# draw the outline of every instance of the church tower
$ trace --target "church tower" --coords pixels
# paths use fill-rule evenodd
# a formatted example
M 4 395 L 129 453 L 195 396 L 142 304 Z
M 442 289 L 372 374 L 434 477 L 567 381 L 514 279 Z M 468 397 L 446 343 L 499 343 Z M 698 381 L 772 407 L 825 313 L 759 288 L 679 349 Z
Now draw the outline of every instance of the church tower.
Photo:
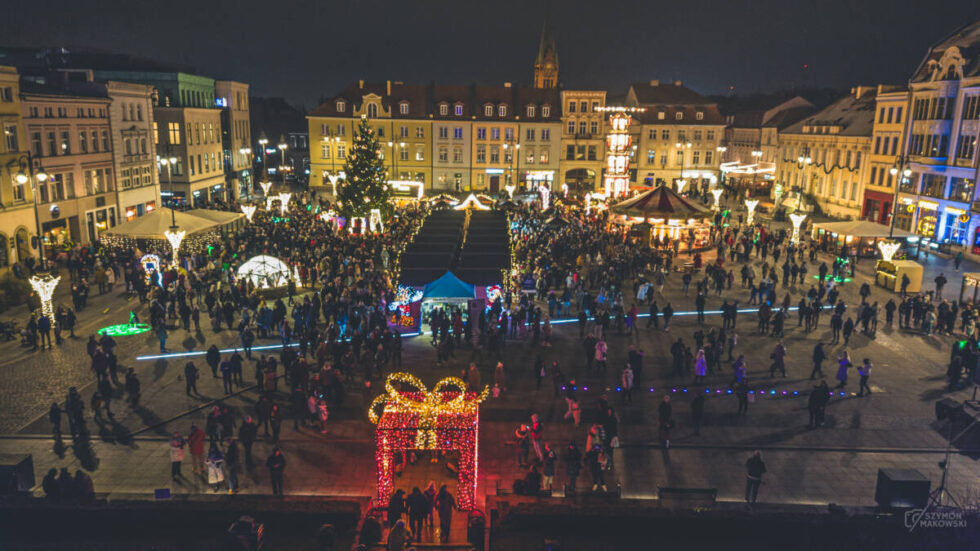
M 545 19 L 541 34 L 538 52 L 534 67 L 534 77 L 533 84 L 534 88 L 557 88 L 559 65 L 557 46 L 553 36 L 550 22 L 551 14 L 551 2 L 547 1 Z

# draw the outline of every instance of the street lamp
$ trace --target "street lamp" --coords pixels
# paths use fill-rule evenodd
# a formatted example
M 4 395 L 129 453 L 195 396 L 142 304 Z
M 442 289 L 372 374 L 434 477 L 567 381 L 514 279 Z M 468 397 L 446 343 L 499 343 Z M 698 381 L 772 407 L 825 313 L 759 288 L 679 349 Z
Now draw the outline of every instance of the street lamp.
M 507 150 L 512 147 L 513 149 L 509 157 L 508 164 L 508 171 L 509 185 L 514 186 L 516 190 L 514 167 L 514 158 L 517 157 L 518 169 L 519 171 L 519 152 L 521 145 L 520 143 L 507 142 L 502 145 L 506 156 Z
M 892 207 L 892 213 L 889 228 L 889 238 L 893 237 L 895 222 L 895 218 L 897 214 L 898 194 L 901 185 L 908 183 L 910 177 L 913 173 L 909 167 L 910 162 L 908 155 L 902 154 L 896 158 L 896 164 L 890 169 L 890 173 L 895 179 L 895 188 Z
M 751 226 L 753 222 L 755 210 L 760 201 L 757 199 L 746 199 L 745 203 L 748 212 L 746 224 Z
M 798 192 L 798 204 L 796 209 L 797 211 L 801 210 L 802 202 L 802 195 L 804 190 L 806 174 L 806 170 L 812 163 L 812 159 L 810 156 L 810 151 L 808 146 L 804 145 L 800 155 L 797 160 L 798 167 L 801 172 L 799 189 Z
M 178 159 L 174 157 L 158 158 L 158 164 L 162 167 L 166 166 L 168 175 L 168 186 L 170 190 L 171 198 L 170 208 L 172 216 L 172 223 L 169 229 L 164 232 L 166 238 L 172 247 L 172 255 L 173 261 L 176 265 L 180 245 L 186 235 L 186 231 L 180 230 L 176 223 L 175 217 L 174 200 L 174 195 L 172 181 L 172 169 L 176 164 Z
M 682 193 L 683 187 L 688 183 L 684 178 L 684 173 L 686 157 L 685 149 L 689 149 L 693 146 L 691 142 L 679 142 L 675 144 L 676 149 L 681 152 L 681 166 L 680 177 L 677 182 L 678 189 L 678 193 Z
M 391 163 L 392 167 L 392 171 L 394 175 L 393 179 L 398 180 L 402 180 L 397 170 L 397 164 L 398 158 L 396 152 L 396 147 L 403 151 L 407 144 L 404 142 L 397 142 L 389 141 L 388 143 L 391 153 L 392 160 Z
M 288 148 L 288 144 L 286 143 L 284 135 L 281 134 L 279 142 L 277 147 L 280 151 L 281 159 L 281 163 L 279 168 L 282 176 L 282 185 L 285 190 L 286 184 L 286 175 L 285 177 L 286 168 L 285 153 Z
M 330 151 L 335 148 L 333 144 L 339 144 L 341 140 L 340 136 L 333 137 L 325 136 L 321 139 L 327 147 L 328 155 L 330 156 L 331 164 L 331 171 L 324 174 L 333 187 L 333 193 L 336 197 L 336 184 L 338 177 L 335 164 L 336 156 L 336 151 Z
M 37 210 L 38 202 L 38 197 L 36 184 L 46 182 L 49 176 L 43 169 L 39 167 L 37 172 L 34 172 L 34 164 L 32 155 L 28 152 L 27 154 L 19 158 L 8 163 L 8 168 L 14 164 L 19 164 L 20 168 L 15 178 L 18 184 L 24 185 L 30 182 L 33 197 L 36 239 L 37 238 L 41 270 L 46 271 L 47 267 L 46 256 L 44 250 L 44 244 L 39 217 Z
M 252 148 L 244 146 L 239 149 L 239 153 L 241 154 L 243 158 L 245 163 L 251 164 L 251 160 Z M 247 199 L 251 197 L 251 182 L 246 178 L 242 178 L 245 180 L 246 198 Z M 249 175 L 247 174 L 243 174 L 243 177 Z
M 268 140 L 264 131 L 262 131 L 259 138 L 258 142 L 260 145 L 260 150 L 262 162 L 263 171 L 263 175 L 267 177 L 267 169 L 265 157 L 265 151 Z

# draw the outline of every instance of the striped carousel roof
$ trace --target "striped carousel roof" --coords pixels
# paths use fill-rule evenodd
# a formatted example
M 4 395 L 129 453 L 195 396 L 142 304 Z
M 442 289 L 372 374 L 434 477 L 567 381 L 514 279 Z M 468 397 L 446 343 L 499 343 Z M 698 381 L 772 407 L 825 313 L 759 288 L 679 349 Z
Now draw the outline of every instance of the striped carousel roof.
M 651 218 L 678 219 L 704 218 L 712 216 L 713 211 L 677 193 L 667 186 L 663 185 L 621 202 L 611 207 L 613 213 L 627 216 Z

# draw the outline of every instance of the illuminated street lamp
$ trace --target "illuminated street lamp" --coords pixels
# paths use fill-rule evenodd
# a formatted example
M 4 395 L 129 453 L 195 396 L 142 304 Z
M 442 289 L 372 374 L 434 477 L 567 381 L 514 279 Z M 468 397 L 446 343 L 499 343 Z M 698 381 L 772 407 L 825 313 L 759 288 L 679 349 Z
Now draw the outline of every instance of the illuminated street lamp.
M 714 203 L 713 207 L 716 211 L 720 210 L 720 197 L 724 190 L 719 187 L 711 190 L 711 194 L 713 195 L 714 199 Z
M 282 178 L 282 185 L 284 189 L 286 186 L 286 167 L 287 167 L 285 159 L 286 150 L 288 149 L 288 144 L 286 143 L 284 135 L 281 134 L 278 146 L 277 146 L 281 153 L 281 162 L 279 168 Z
M 747 220 L 747 225 L 751 225 L 753 223 L 755 210 L 759 203 L 759 199 L 748 199 L 744 201 L 748 211 Z
M 801 154 L 797 159 L 797 165 L 801 172 L 799 189 L 798 192 L 798 204 L 796 210 L 801 210 L 802 204 L 802 197 L 805 187 L 805 182 L 807 173 L 806 169 L 813 163 L 810 153 L 809 146 L 804 145 Z
M 251 222 L 257 207 L 254 205 L 241 204 L 241 209 L 243 213 L 244 213 L 248 222 Z
M 280 206 L 280 211 L 282 215 L 285 215 L 288 208 L 288 204 L 291 197 L 291 192 L 282 192 L 279 194 Z
M 909 164 L 909 156 L 904 154 L 897 157 L 895 165 L 890 169 L 890 173 L 895 179 L 896 185 L 892 205 L 893 209 L 889 226 L 889 238 L 893 237 L 898 201 L 898 193 L 903 184 L 907 184 L 912 174 Z
M 18 163 L 20 167 L 15 177 L 17 184 L 24 185 L 30 182 L 33 198 L 34 206 L 33 210 L 35 221 L 35 233 L 38 245 L 40 260 L 40 267 L 43 271 L 47 269 L 47 262 L 44 250 L 44 244 L 39 217 L 37 212 L 38 196 L 36 184 L 46 182 L 49 176 L 43 169 L 39 167 L 36 173 L 34 170 L 34 163 L 31 153 L 27 154 L 15 160 L 10 161 L 7 165 L 8 167 Z M 17 258 L 22 261 L 27 259 Z
M 690 142 L 679 142 L 675 144 L 676 149 L 681 152 L 681 165 L 680 178 L 677 183 L 678 185 L 678 193 L 682 193 L 683 187 L 688 183 L 684 178 L 684 173 L 686 158 L 686 154 L 685 149 L 690 149 L 694 145 Z
M 177 226 L 171 226 L 171 228 L 165 231 L 164 234 L 166 238 L 171 245 L 172 249 L 172 260 L 176 265 L 178 257 L 178 253 L 181 243 L 186 235 L 186 231 L 177 229 Z
M 260 150 L 262 162 L 263 172 L 263 177 L 267 177 L 267 168 L 265 156 L 266 145 L 268 144 L 268 140 L 266 136 L 264 131 L 262 131 L 258 140 L 260 146 Z
M 800 235 L 800 228 L 802 223 L 807 216 L 806 214 L 794 213 L 789 215 L 792 223 L 793 229 L 791 240 L 792 244 L 798 244 Z

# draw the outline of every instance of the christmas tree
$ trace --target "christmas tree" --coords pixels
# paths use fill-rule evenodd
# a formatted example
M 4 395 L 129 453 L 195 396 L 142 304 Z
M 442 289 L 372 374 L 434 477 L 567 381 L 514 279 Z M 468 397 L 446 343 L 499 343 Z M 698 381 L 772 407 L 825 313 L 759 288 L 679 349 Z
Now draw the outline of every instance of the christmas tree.
M 337 204 L 342 215 L 349 220 L 358 217 L 368 217 L 372 209 L 380 210 L 383 220 L 387 220 L 391 212 L 391 206 L 389 202 L 390 191 L 387 182 L 387 173 L 380 154 L 380 148 L 375 130 L 367 124 L 367 118 L 362 118 L 353 138 L 353 144 L 347 156 L 344 168 L 345 178 L 338 186 L 337 197 Z

